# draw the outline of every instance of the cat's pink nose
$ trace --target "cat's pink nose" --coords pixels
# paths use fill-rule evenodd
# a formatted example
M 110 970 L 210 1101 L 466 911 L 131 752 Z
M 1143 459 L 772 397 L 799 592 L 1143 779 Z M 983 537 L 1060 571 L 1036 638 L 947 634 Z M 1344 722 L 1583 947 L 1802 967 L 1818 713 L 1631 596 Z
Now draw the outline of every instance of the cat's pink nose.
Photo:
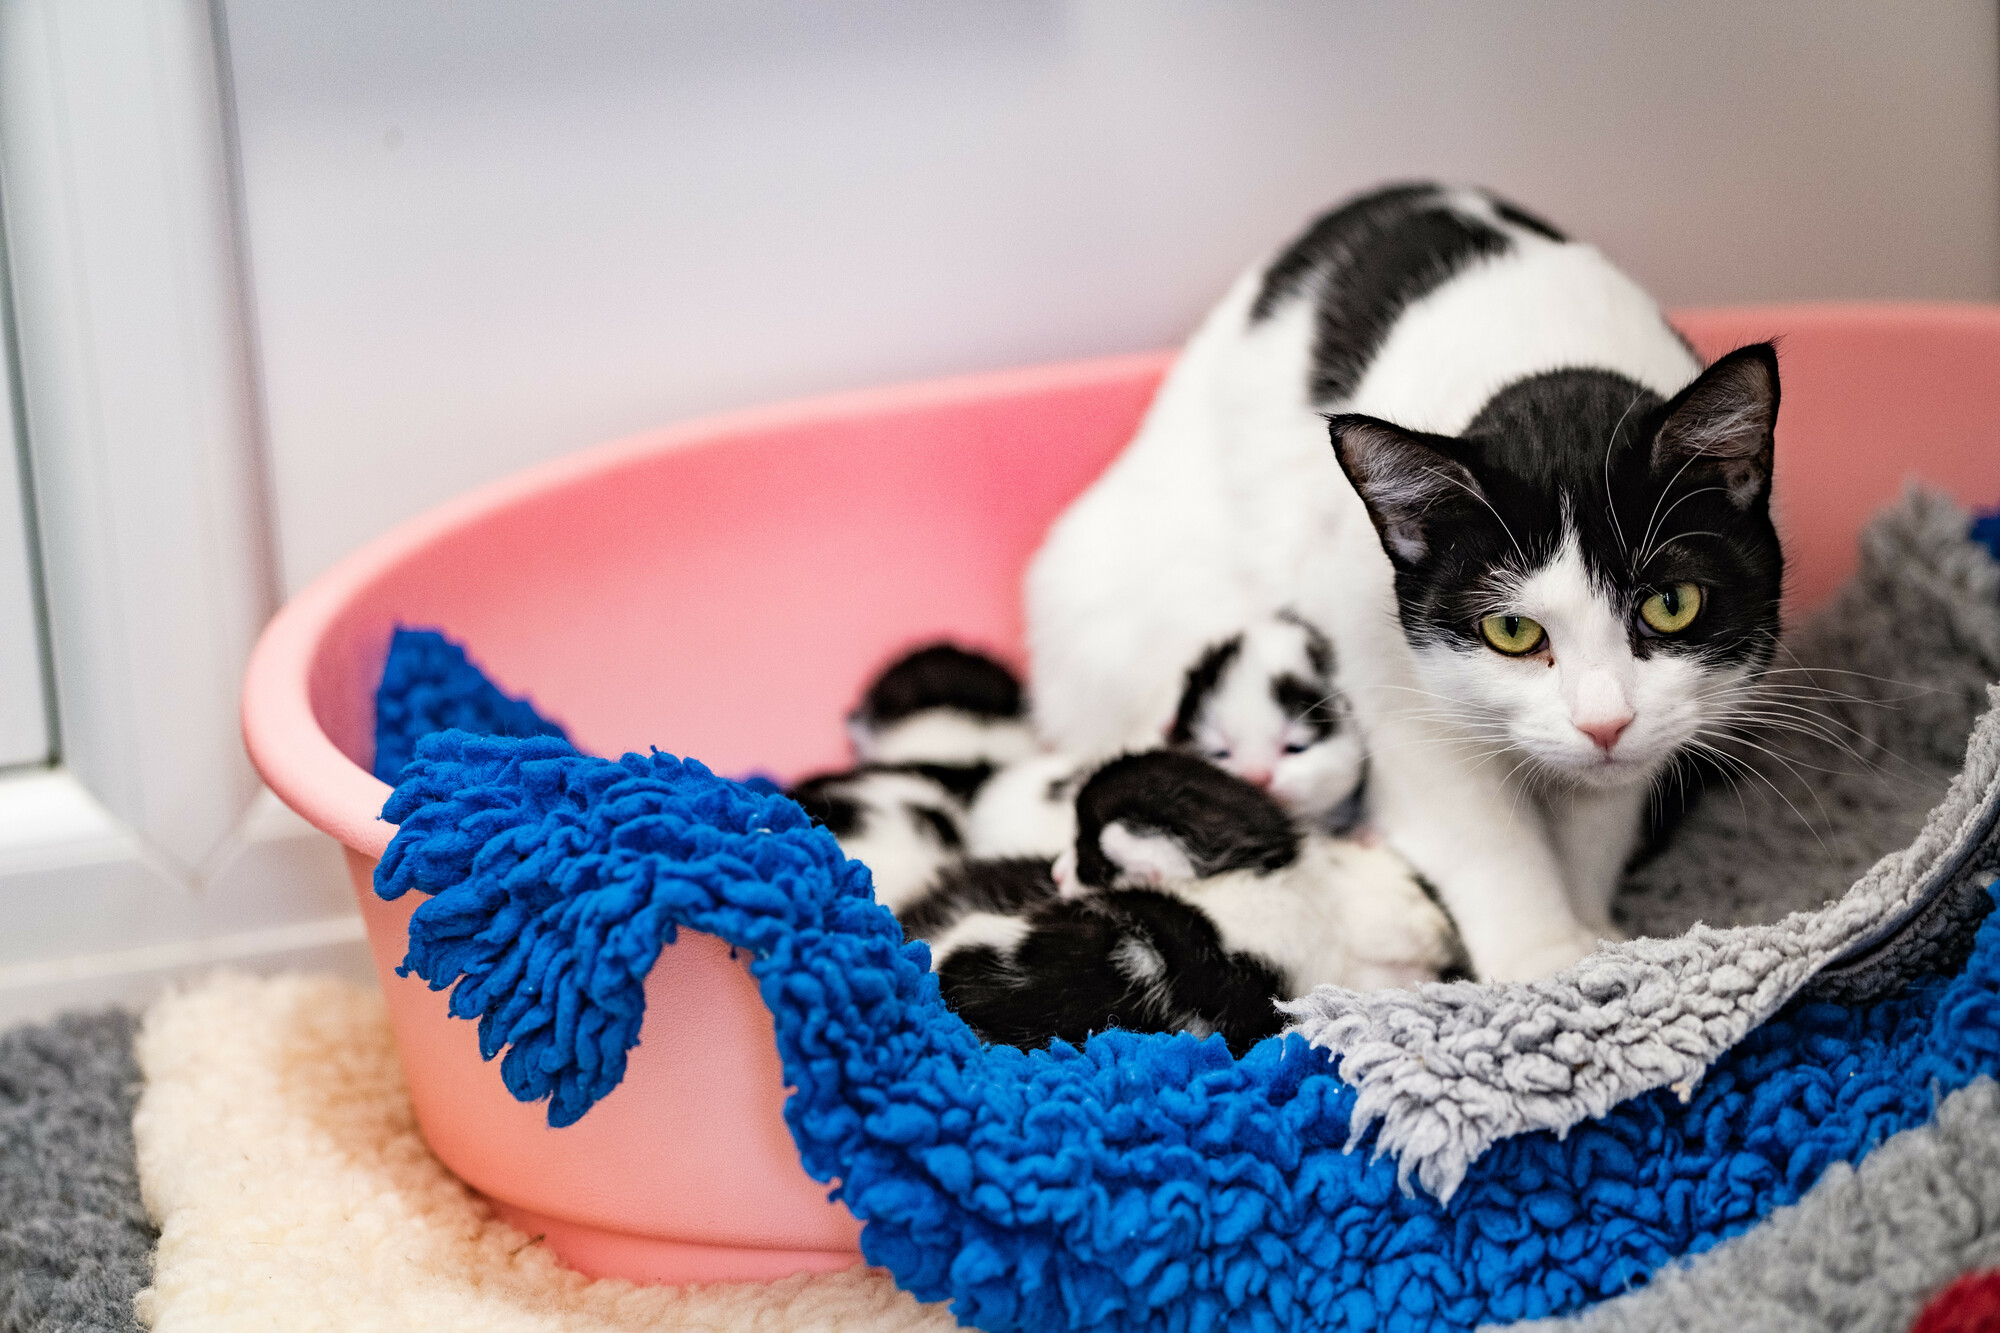
M 1239 775 L 1243 780 L 1255 786 L 1268 789 L 1273 779 L 1273 772 L 1269 769 L 1258 768 L 1242 770 Z
M 1574 724 L 1608 755 L 1632 720 L 1630 715 L 1621 718 L 1609 719 L 1587 723 L 1579 722 Z

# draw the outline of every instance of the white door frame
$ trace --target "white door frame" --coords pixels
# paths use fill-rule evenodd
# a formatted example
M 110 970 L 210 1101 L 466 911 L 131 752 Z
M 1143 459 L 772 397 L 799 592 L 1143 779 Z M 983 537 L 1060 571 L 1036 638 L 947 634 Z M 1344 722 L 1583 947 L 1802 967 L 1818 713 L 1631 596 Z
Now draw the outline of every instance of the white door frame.
M 145 997 L 165 978 L 219 959 L 267 961 L 308 957 L 360 971 L 361 939 L 337 849 L 262 792 L 241 745 L 236 703 L 245 661 L 277 598 L 222 13 L 204 0 L 0 0 L 0 208 L 13 301 L 20 410 L 32 479 L 58 742 L 52 766 L 0 776 L 0 1022 L 70 1004 Z

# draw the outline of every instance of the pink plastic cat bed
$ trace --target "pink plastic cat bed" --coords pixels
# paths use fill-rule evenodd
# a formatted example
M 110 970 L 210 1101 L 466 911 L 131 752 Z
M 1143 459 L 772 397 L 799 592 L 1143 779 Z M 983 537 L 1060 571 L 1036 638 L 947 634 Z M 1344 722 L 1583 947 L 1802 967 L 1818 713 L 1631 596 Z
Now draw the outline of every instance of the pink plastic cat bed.
M 473 1024 L 448 1017 L 445 996 L 397 975 L 413 901 L 381 902 L 370 876 L 394 829 L 376 818 L 389 789 L 370 775 L 374 697 L 391 631 L 399 624 L 439 627 L 474 647 L 484 670 L 564 724 L 581 749 L 604 755 L 656 745 L 731 774 L 765 770 L 788 778 L 847 759 L 840 719 L 867 677 L 901 646 L 944 635 L 1020 657 L 1019 575 L 1048 524 L 1129 438 L 1171 356 L 1154 354 L 940 381 L 745 412 L 647 433 L 525 472 L 434 510 L 359 550 L 296 597 L 265 631 L 246 677 L 243 727 L 262 777 L 295 810 L 344 843 L 422 1131 L 441 1160 L 577 1269 L 650 1281 L 763 1278 L 859 1263 L 858 1223 L 802 1171 L 781 1113 L 784 1095 L 770 1018 L 743 964 L 712 938 L 687 936 L 663 953 L 647 984 L 648 1022 L 623 1084 L 575 1126 L 549 1129 L 541 1107 L 516 1101 L 479 1056 Z M 2000 307 L 1845 304 L 1684 312 L 1675 320 L 1705 354 L 1777 334 L 1785 371 L 1776 488 L 1795 608 L 1811 605 L 1851 570 L 1859 526 L 1911 476 L 1989 502 L 2000 452 Z

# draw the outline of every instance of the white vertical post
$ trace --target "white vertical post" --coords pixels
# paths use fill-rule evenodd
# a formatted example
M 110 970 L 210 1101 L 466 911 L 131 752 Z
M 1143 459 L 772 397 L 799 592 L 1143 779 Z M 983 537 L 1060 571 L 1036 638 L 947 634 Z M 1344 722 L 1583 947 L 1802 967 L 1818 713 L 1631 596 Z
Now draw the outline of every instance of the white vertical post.
M 48 722 L 50 711 L 32 556 L 32 536 L 22 481 L 25 452 L 16 430 L 16 396 L 10 323 L 4 300 L 5 282 L 0 280 L 0 768 L 47 763 L 51 759 L 53 738 Z M 0 259 L 4 259 L 4 235 L 0 235 Z
M 239 742 L 234 716 L 242 666 L 275 602 L 214 30 L 205 0 L 0 0 L 0 200 L 6 210 L 27 431 L 42 524 L 52 650 L 65 765 L 167 867 L 188 876 L 217 851 L 250 804 L 257 785 Z

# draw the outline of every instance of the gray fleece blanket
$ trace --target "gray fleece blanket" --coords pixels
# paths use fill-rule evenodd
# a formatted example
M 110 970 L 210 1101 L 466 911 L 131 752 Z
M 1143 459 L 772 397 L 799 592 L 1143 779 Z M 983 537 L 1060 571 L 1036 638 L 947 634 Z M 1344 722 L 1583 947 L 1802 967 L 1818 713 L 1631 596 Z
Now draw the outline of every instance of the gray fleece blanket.
M 1295 1031 L 1341 1057 L 1341 1077 L 1358 1087 L 1354 1133 L 1380 1122 L 1379 1147 L 1397 1158 L 1401 1176 L 1448 1200 L 1472 1162 L 1498 1141 L 1524 1132 L 1565 1129 L 1662 1085 L 1687 1094 L 1716 1057 L 1801 992 L 1852 1002 L 1890 992 L 1913 975 L 1962 963 L 1996 860 L 1995 820 L 2000 814 L 2000 724 L 1988 683 L 2000 678 L 2000 567 L 1966 536 L 1967 516 L 1943 499 L 1915 492 L 1867 529 L 1858 578 L 1788 641 L 1773 669 L 1764 725 L 1734 749 L 1735 781 L 1706 792 L 1659 856 L 1635 872 L 1618 908 L 1631 928 L 1663 934 L 1605 947 L 1558 976 L 1530 983 L 1357 993 L 1327 986 L 1287 1006 Z

